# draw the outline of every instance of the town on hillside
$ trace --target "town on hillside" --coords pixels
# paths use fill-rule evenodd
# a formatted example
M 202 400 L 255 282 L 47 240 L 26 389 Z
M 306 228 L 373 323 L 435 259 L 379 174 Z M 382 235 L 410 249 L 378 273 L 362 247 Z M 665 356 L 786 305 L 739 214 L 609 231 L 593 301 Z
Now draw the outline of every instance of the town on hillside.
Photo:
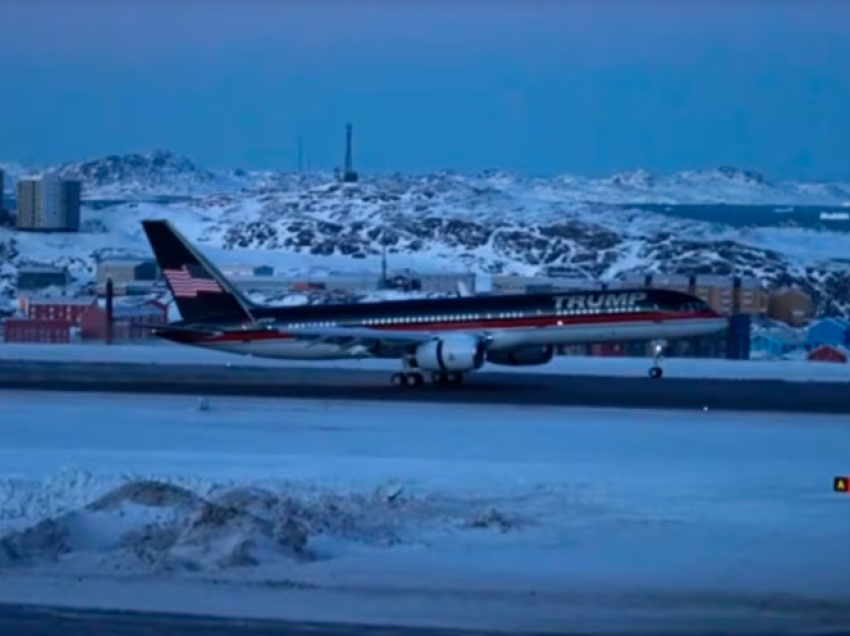
M 805 359 L 846 364 L 850 358 L 850 322 L 842 318 L 814 316 L 812 297 L 795 287 L 769 288 L 755 278 L 682 274 L 677 276 L 641 275 L 614 281 L 575 279 L 557 266 L 546 268 L 538 276 L 480 275 L 468 272 L 440 273 L 389 270 L 385 254 L 382 271 L 368 274 L 314 278 L 280 274 L 270 265 L 233 265 L 222 267 L 223 273 L 253 298 L 284 303 L 335 303 L 411 295 L 442 296 L 461 293 L 482 294 L 543 293 L 581 289 L 610 289 L 640 286 L 666 288 L 688 292 L 704 300 L 715 310 L 731 319 L 729 329 L 714 336 L 687 339 L 670 343 L 667 355 L 740 359 Z M 97 261 L 94 281 L 80 285 L 66 268 L 47 266 L 20 266 L 17 271 L 15 307 L 0 323 L 0 338 L 4 342 L 68 343 L 73 342 L 151 342 L 152 328 L 178 318 L 155 261 L 149 258 L 113 258 Z M 18 179 L 16 229 L 29 232 L 76 232 L 80 230 L 81 182 L 48 174 Z M 562 347 L 562 355 L 650 356 L 650 342 L 608 342 Z M 0 194 L 5 181 L 0 170 Z

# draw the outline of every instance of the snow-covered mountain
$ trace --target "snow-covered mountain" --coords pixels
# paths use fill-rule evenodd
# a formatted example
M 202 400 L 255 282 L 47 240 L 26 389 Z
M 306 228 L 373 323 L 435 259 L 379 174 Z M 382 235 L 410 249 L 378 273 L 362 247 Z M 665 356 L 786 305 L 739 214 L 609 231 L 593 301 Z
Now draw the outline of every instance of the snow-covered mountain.
M 667 175 L 656 175 L 644 170 L 621 173 L 606 179 L 589 179 L 571 176 L 561 177 L 556 181 L 572 190 L 576 200 L 626 204 L 651 203 L 682 204 L 713 204 L 841 205 L 850 200 L 850 187 L 846 184 L 820 183 L 773 182 L 757 172 L 724 166 L 713 170 L 686 171 Z
M 227 191 L 238 191 L 252 184 L 253 180 L 246 172 L 239 170 L 210 170 L 202 168 L 189 159 L 167 151 L 157 150 L 150 153 L 108 157 L 62 165 L 56 170 L 63 178 L 81 179 L 89 194 L 99 198 L 141 195 L 191 195 Z
M 850 234 L 795 228 L 736 228 L 622 207 L 629 203 L 748 203 L 841 205 L 850 200 L 850 185 L 775 183 L 756 173 L 728 168 L 663 175 L 637 171 L 599 180 L 578 177 L 530 178 L 494 171 L 473 175 L 451 173 L 366 176 L 358 184 L 340 184 L 329 174 L 296 174 L 207 169 L 171 152 L 111 157 L 55 167 L 61 174 L 82 179 L 87 200 L 82 231 L 73 235 L 26 234 L 0 228 L 0 292 L 11 298 L 15 268 L 24 263 L 67 265 L 80 282 L 92 277 L 95 257 L 113 254 L 146 254 L 148 250 L 138 221 L 147 218 L 168 218 L 216 259 L 242 264 L 271 264 L 280 270 L 340 272 L 377 271 L 381 239 L 391 245 L 391 265 L 424 271 L 465 269 L 479 272 L 536 274 L 549 265 L 561 265 L 580 278 L 615 279 L 631 273 L 739 274 L 759 276 L 771 285 L 798 284 L 814 293 L 822 312 L 850 314 Z M 161 195 L 185 195 L 169 203 L 150 199 Z M 98 200 L 125 200 L 109 207 L 93 205 Z
M 141 197 L 198 195 L 222 192 L 237 192 L 246 188 L 259 185 L 267 173 L 249 173 L 243 170 L 233 169 L 218 170 L 204 168 L 187 158 L 166 150 L 155 150 L 150 152 L 121 155 L 115 155 L 52 166 L 27 166 L 16 163 L 0 163 L 0 167 L 7 175 L 7 187 L 12 191 L 18 179 L 22 176 L 30 174 L 36 175 L 49 172 L 64 178 L 82 180 L 87 200 L 117 199 Z

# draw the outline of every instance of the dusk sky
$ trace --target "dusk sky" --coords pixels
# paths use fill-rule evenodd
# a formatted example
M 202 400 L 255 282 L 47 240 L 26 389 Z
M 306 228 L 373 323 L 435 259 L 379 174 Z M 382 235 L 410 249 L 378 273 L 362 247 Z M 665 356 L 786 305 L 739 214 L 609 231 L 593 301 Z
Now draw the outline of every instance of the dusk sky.
M 566 172 L 597 176 L 640 167 L 663 171 L 731 165 L 759 170 L 774 178 L 850 181 L 850 0 L 511 0 L 315 0 L 301 2 L 278 0 L 3 0 L 4 35 L 0 40 L 4 84 L 0 110 L 0 159 L 47 163 L 166 147 L 210 166 L 292 169 L 296 164 L 296 138 L 302 137 L 309 167 L 329 169 L 341 164 L 345 121 L 355 123 L 355 162 L 362 171 L 423 171 L 445 168 L 467 171 L 500 168 L 536 174 Z

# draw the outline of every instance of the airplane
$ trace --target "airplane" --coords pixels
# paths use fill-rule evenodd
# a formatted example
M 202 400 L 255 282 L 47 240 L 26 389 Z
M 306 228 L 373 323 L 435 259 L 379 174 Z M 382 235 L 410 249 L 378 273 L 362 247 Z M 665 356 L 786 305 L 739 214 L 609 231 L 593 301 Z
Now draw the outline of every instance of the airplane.
M 402 368 L 389 379 L 397 387 L 422 387 L 428 374 L 433 385 L 461 385 L 466 376 L 487 364 L 523 367 L 551 362 L 558 346 L 583 342 L 646 340 L 656 343 L 650 378 L 662 378 L 660 362 L 667 339 L 705 335 L 725 329 L 728 321 L 697 297 L 679 291 L 649 288 L 481 296 L 462 293 L 456 297 L 341 304 L 274 307 L 255 304 L 237 289 L 220 270 L 166 220 L 142 220 L 142 226 L 182 319 L 153 329 L 154 336 L 176 343 L 247 356 L 308 361 L 373 358 L 398 359 Z

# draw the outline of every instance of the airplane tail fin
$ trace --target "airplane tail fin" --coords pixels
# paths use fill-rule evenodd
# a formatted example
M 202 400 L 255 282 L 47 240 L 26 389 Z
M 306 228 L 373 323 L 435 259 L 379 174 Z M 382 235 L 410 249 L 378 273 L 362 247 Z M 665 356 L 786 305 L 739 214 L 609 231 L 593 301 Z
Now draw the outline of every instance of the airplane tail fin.
M 218 319 L 253 321 L 251 311 L 252 303 L 239 293 L 216 267 L 166 220 L 144 220 L 142 224 L 158 265 L 167 284 L 183 320 L 201 322 Z

